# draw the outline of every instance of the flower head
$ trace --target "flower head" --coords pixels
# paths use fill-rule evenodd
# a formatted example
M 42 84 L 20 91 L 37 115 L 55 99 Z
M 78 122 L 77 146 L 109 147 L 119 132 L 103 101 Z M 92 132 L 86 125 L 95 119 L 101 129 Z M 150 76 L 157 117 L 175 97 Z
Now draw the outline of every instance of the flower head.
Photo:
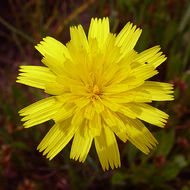
M 26 128 L 45 122 L 52 119 L 55 123 L 38 146 L 38 150 L 48 157 L 51 161 L 69 142 L 73 137 L 70 158 L 84 162 L 90 149 L 91 145 L 94 140 L 96 150 L 103 170 L 116 167 L 120 167 L 120 156 L 116 136 L 124 142 L 128 140 L 144 153 L 148 154 L 152 148 L 156 146 L 157 141 L 140 120 L 163 128 L 169 115 L 148 104 L 154 101 L 160 101 L 173 100 L 173 89 L 172 85 L 167 83 L 146 81 L 158 73 L 156 68 L 167 59 L 161 54 L 159 45 L 139 53 L 134 50 L 134 47 L 141 34 L 142 30 L 128 22 L 118 35 L 110 33 L 108 18 L 98 19 L 96 18 L 91 20 L 89 31 L 87 38 L 81 25 L 70 27 L 71 41 L 64 45 L 50 36 L 45 38 L 35 47 L 43 56 L 42 63 L 46 66 L 21 66 L 17 82 L 41 89 L 52 96 L 39 101 L 23 109 L 19 112 L 23 119 Z

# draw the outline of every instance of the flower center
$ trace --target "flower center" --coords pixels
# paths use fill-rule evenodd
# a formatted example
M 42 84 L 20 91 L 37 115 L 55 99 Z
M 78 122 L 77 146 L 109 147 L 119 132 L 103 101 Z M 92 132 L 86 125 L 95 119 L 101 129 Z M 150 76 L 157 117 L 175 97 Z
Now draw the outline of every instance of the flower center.
M 93 94 L 95 95 L 99 95 L 100 93 L 99 89 L 97 85 L 94 85 L 93 90 Z
M 92 101 L 100 99 L 99 98 L 99 97 L 101 94 L 99 87 L 96 85 L 95 85 L 91 88 L 90 92 L 91 91 L 92 96 L 91 97 Z

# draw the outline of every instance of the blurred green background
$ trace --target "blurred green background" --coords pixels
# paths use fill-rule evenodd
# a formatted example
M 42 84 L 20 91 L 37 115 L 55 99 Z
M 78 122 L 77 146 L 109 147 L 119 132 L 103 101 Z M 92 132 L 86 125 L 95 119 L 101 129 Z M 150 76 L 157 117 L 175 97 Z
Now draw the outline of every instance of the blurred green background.
M 0 128 L 0 190 L 53 190 L 88 189 L 92 190 L 101 189 L 120 190 L 124 189 L 143 190 L 155 189 L 172 190 L 190 190 L 190 67 L 190 0 L 184 0 L 95 0 L 67 0 L 62 1 L 54 0 L 8 0 L 1 1 L 0 10 Z M 158 146 L 148 157 L 142 153 L 129 143 L 125 144 L 118 140 L 121 156 L 122 168 L 103 172 L 93 146 L 87 159 L 83 165 L 69 159 L 70 143 L 51 163 L 35 149 L 52 124 L 51 122 L 23 130 L 18 113 L 20 109 L 46 96 L 41 90 L 15 83 L 19 65 L 40 65 L 41 55 L 34 49 L 34 45 L 47 35 L 54 37 L 64 43 L 69 42 L 69 25 L 82 24 L 87 33 L 91 17 L 104 17 L 109 16 L 112 33 L 119 32 L 129 20 L 143 29 L 142 35 L 135 49 L 141 51 L 159 44 L 168 58 L 159 68 L 159 74 L 154 80 L 173 83 L 175 87 L 175 102 L 161 102 L 153 105 L 167 112 L 170 116 L 165 129 L 160 129 L 154 126 L 148 125 L 149 129 L 153 132 L 159 142 Z

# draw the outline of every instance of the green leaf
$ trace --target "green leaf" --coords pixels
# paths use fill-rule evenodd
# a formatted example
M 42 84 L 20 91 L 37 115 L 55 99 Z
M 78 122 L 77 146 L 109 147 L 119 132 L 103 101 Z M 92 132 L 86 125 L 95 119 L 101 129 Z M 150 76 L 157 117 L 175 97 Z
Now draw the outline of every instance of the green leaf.
M 126 146 L 127 150 L 127 154 L 128 152 L 127 157 L 129 164 L 131 164 L 135 162 L 135 160 L 138 150 L 135 146 L 130 143 L 129 143 L 127 147 Z
M 162 170 L 162 176 L 164 180 L 165 181 L 169 181 L 175 178 L 179 173 L 181 169 L 180 168 L 178 164 L 174 163 L 170 163 L 166 165 L 165 166 Z
M 175 138 L 175 133 L 174 129 L 171 129 L 171 130 L 167 132 L 165 131 L 160 131 L 157 135 L 157 137 L 159 144 L 156 151 L 156 154 L 158 155 L 162 154 L 160 155 L 166 156 L 168 155 L 170 151 L 173 146 Z
M 172 41 L 174 38 L 176 34 L 177 30 L 177 26 L 178 26 L 176 22 L 173 20 L 173 21 L 171 20 L 168 24 L 165 30 L 163 31 L 165 31 L 163 45 L 165 48 L 166 49 L 169 43 L 172 42 Z M 171 35 L 168 35 L 169 34 Z
M 184 18 L 183 16 L 180 24 L 179 27 L 179 31 L 182 32 L 185 28 L 188 23 L 189 23 L 190 17 L 190 3 L 185 13 Z
M 183 67 L 182 60 L 179 54 L 173 55 L 175 54 L 171 54 L 168 61 L 168 71 L 167 75 L 168 73 L 168 78 L 174 78 L 180 75 L 183 70 Z

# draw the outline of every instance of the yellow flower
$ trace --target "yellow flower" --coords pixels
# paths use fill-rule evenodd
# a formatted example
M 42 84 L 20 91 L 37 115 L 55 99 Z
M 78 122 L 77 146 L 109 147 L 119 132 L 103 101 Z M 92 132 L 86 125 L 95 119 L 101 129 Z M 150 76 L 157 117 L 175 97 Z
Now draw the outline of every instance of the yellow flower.
M 64 45 L 50 36 L 45 38 L 35 47 L 43 56 L 42 61 L 46 67 L 38 66 L 21 66 L 17 82 L 34 87 L 42 89 L 48 94 L 53 95 L 29 106 L 23 109 L 19 112 L 25 122 L 24 126 L 28 128 L 52 119 L 55 123 L 41 142 L 37 149 L 50 159 L 54 158 L 69 142 L 73 137 L 70 158 L 84 162 L 91 147 L 92 141 L 94 140 L 96 150 L 103 170 L 116 167 L 120 167 L 120 155 L 115 135 L 124 142 L 128 140 L 144 153 L 148 154 L 152 148 L 156 147 L 157 141 L 140 120 L 163 128 L 169 115 L 147 104 L 153 101 L 160 101 L 173 100 L 173 89 L 172 85 L 167 83 L 146 81 L 158 73 L 156 69 L 167 58 L 161 53 L 159 45 L 139 53 L 134 50 L 134 47 L 141 34 L 142 30 L 128 22 L 118 35 L 110 33 L 108 18 L 98 19 L 96 18 L 91 20 L 89 31 L 87 38 L 81 25 L 70 27 L 70 31 L 71 41 Z

